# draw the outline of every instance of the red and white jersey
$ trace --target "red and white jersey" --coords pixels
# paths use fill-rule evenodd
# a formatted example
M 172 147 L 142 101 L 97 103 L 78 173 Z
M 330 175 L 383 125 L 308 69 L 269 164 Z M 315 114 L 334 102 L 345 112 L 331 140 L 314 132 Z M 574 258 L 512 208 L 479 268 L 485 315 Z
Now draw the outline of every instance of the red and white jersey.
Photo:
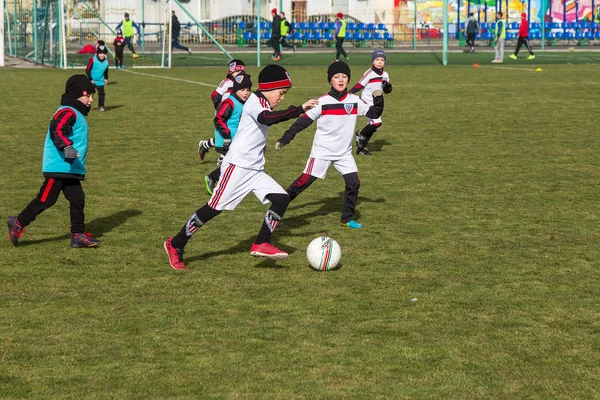
M 271 111 L 270 103 L 265 99 L 258 97 L 255 93 L 251 93 L 244 105 L 237 132 L 224 159 L 226 162 L 240 166 L 249 169 L 260 170 L 264 169 L 265 160 L 264 155 L 264 148 L 266 144 L 268 134 L 269 126 L 262 124 L 258 122 L 258 117 L 264 110 Z
M 386 71 L 382 71 L 382 74 L 378 74 L 373 68 L 371 68 L 365 72 L 357 84 L 363 87 L 362 89 L 361 98 L 369 104 L 373 104 L 373 100 L 372 95 L 373 91 L 378 90 L 382 90 L 382 82 L 385 81 L 390 82 L 388 73 Z
M 227 78 L 223 80 L 215 90 L 218 94 L 222 96 L 221 101 L 221 102 L 227 98 L 230 94 L 232 90 L 233 86 L 233 80 L 229 78 Z
M 329 94 L 327 94 L 318 98 L 318 105 L 305 113 L 312 121 L 317 120 L 317 127 L 313 141 L 310 157 L 326 160 L 336 160 L 340 158 L 344 155 L 352 152 L 352 144 L 354 139 L 357 116 L 366 114 L 369 110 L 370 106 L 356 95 L 351 93 L 347 93 L 338 100 Z

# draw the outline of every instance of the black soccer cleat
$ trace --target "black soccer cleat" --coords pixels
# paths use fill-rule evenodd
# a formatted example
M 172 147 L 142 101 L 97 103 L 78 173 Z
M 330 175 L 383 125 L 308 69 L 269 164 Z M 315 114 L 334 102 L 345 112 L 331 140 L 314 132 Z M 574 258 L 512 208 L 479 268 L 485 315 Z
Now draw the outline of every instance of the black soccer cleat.
M 357 155 L 370 156 L 372 155 L 366 148 L 358 147 L 356 151 L 356 153 Z

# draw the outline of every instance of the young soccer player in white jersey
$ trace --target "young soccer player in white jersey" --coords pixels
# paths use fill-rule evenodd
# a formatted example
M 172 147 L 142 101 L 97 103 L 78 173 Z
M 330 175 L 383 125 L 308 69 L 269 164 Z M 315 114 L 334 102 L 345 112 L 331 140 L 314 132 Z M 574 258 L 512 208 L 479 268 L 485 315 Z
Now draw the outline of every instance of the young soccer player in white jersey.
M 278 225 L 290 201 L 287 193 L 274 179 L 264 172 L 264 152 L 268 134 L 269 126 L 297 117 L 317 104 L 317 100 L 309 100 L 300 107 L 292 106 L 283 111 L 272 111 L 284 98 L 292 83 L 290 76 L 283 67 L 276 65 L 268 65 L 259 73 L 259 89 L 250 96 L 244 105 L 238 130 L 221 165 L 221 177 L 209 201 L 192 215 L 177 235 L 166 240 L 164 247 L 168 255 L 171 266 L 175 269 L 186 269 L 183 259 L 184 247 L 195 232 L 205 224 L 224 210 L 233 210 L 249 193 L 253 193 L 264 204 L 271 202 L 271 207 L 267 212 L 257 237 L 251 247 L 251 255 L 277 259 L 287 258 L 288 254 L 272 245 L 270 241 L 272 233 Z
M 352 154 L 352 144 L 356 122 L 358 115 L 365 115 L 371 119 L 378 119 L 383 111 L 384 103 L 382 91 L 376 91 L 372 93 L 373 105 L 369 105 L 357 96 L 348 92 L 347 88 L 351 73 L 349 66 L 343 62 L 339 61 L 331 64 L 327 71 L 331 89 L 327 94 L 319 98 L 317 106 L 308 111 L 291 126 L 276 143 L 277 150 L 291 142 L 296 134 L 310 126 L 314 120 L 318 119 L 317 126 L 310 155 L 302 175 L 291 184 L 286 190 L 290 197 L 290 202 L 319 178 L 324 179 L 331 163 L 344 178 L 345 184 L 344 206 L 341 217 L 341 223 L 353 229 L 362 228 L 362 225 L 354 220 L 355 209 L 360 185 L 357 166 Z
M 222 101 L 229 97 L 233 87 L 234 79 L 237 75 L 245 73 L 246 69 L 244 62 L 238 59 L 232 59 L 228 65 L 228 73 L 225 78 L 211 94 L 211 100 L 216 111 L 217 110 Z M 199 159 L 204 160 L 205 154 L 213 147 L 215 147 L 214 138 L 199 141 L 198 150 Z
M 376 90 L 381 90 L 388 95 L 392 90 L 392 85 L 390 81 L 388 73 L 384 71 L 386 59 L 386 55 L 383 50 L 379 49 L 372 52 L 372 60 L 373 64 L 371 68 L 365 72 L 357 84 L 348 91 L 353 94 L 362 90 L 361 98 L 370 105 L 374 104 L 372 93 Z M 356 132 L 356 143 L 357 145 L 356 154 L 368 156 L 372 154 L 365 148 L 373 134 L 379 129 L 382 124 L 382 120 L 379 116 L 378 118 L 370 118 L 367 125 L 360 130 Z

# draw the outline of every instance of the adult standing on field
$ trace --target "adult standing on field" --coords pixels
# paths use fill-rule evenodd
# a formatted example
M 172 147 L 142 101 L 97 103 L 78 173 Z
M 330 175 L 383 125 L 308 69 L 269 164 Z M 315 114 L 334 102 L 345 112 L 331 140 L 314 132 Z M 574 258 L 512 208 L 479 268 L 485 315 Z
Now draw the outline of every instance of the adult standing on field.
M 479 31 L 479 24 L 475 18 L 473 13 L 469 13 L 469 17 L 467 23 L 466 30 L 465 28 L 466 34 L 466 42 L 470 47 L 469 53 L 473 53 L 475 50 L 475 40 L 476 36 Z
M 188 47 L 184 46 L 179 43 L 179 39 L 181 27 L 178 18 L 175 13 L 175 11 L 172 11 L 172 18 L 171 39 L 172 49 L 180 49 L 186 51 L 191 55 L 191 51 Z
M 295 52 L 296 50 L 296 45 L 290 45 L 286 40 L 286 36 L 293 34 L 293 28 L 285 16 L 285 14 L 282 10 L 279 15 L 281 19 L 281 26 L 280 30 L 281 38 L 280 42 L 281 48 L 291 48 Z
M 342 46 L 345 39 L 346 31 L 346 22 L 343 18 L 343 15 L 340 11 L 336 16 L 336 30 L 335 34 L 336 40 L 336 56 L 334 61 L 340 61 L 340 55 L 343 55 L 346 61 L 349 59 L 345 51 Z
M 529 25 L 527 18 L 527 14 L 522 12 L 521 17 L 522 19 L 518 34 L 518 41 L 516 46 L 515 53 L 510 55 L 510 59 L 516 59 L 521 47 L 525 45 L 530 54 L 528 57 L 529 60 L 536 58 L 532 50 L 528 39 Z
M 277 8 L 273 8 L 271 12 L 272 18 L 273 18 L 272 23 L 272 35 L 271 39 L 270 44 L 273 47 L 274 51 L 272 58 L 275 62 L 280 60 L 280 51 L 281 29 L 281 19 L 277 12 Z
M 133 46 L 133 42 L 135 38 L 134 27 L 137 32 L 139 38 L 140 32 L 139 25 L 134 22 L 134 21 L 130 19 L 129 13 L 125 12 L 124 15 L 124 19 L 119 24 L 116 29 L 122 28 L 123 33 L 127 47 L 132 53 L 132 58 L 138 58 L 139 56 L 135 51 Z
M 505 41 L 506 35 L 506 22 L 504 19 L 504 15 L 502 11 L 497 12 L 497 19 L 495 27 L 495 58 L 491 63 L 503 63 Z

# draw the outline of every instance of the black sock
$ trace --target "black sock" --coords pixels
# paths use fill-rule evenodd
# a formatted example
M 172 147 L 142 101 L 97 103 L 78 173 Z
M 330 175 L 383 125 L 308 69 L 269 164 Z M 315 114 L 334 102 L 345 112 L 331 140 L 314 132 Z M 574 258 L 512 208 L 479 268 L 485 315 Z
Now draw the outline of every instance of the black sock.
M 362 129 L 358 133 L 358 135 L 363 137 L 363 140 L 359 139 L 359 141 L 360 147 L 365 148 L 367 145 L 370 139 L 377 129 L 378 128 L 374 125 L 368 124 Z
M 205 204 L 193 214 L 175 237 L 173 237 L 172 246 L 179 249 L 183 249 L 193 234 L 203 225 L 213 218 L 221 213 L 221 211 L 216 210 Z
M 288 194 L 270 194 L 266 197 L 272 203 L 270 208 L 266 214 L 261 228 L 254 243 L 259 244 L 269 242 L 271 237 L 272 233 L 278 225 L 285 212 L 290 201 Z

